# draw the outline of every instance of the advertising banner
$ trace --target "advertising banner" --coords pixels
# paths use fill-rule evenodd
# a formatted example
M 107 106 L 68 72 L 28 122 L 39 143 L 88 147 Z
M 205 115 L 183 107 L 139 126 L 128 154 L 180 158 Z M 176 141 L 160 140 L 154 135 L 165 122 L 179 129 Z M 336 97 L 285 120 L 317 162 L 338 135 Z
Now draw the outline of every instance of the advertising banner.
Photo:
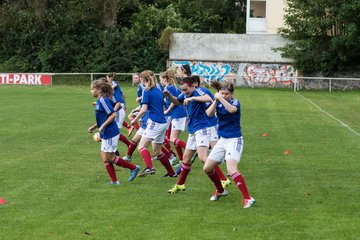
M 34 74 L 28 73 L 30 74 L 24 73 L 0 73 L 0 84 L 4 84 L 25 85 L 52 85 L 52 75 L 50 74 Z

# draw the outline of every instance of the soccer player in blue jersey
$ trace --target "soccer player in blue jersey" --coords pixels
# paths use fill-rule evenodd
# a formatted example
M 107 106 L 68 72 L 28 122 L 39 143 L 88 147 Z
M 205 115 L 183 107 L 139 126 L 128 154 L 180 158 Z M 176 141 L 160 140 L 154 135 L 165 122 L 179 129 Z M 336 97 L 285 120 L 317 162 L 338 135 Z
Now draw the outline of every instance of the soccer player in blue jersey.
M 215 81 L 210 85 L 219 91 L 215 95 L 215 100 L 211 106 L 207 110 L 207 114 L 211 116 L 216 112 L 219 122 L 218 135 L 221 137 L 209 155 L 207 160 L 203 168 L 205 172 L 209 174 L 214 171 L 215 167 L 225 158 L 228 172 L 241 192 L 244 198 L 243 203 L 243 208 L 249 208 L 255 203 L 255 199 L 249 195 L 244 179 L 237 168 L 240 161 L 243 149 L 243 140 L 240 122 L 241 115 L 240 102 L 236 99 L 233 98 L 234 87 L 232 83 L 227 82 L 221 83 Z M 210 200 L 214 201 L 218 200 L 221 195 L 216 191 Z
M 181 133 L 185 130 L 187 115 L 185 108 L 181 105 L 177 106 L 171 102 L 167 97 L 165 103 L 166 110 L 164 112 L 166 116 L 169 116 L 171 122 L 169 128 L 170 126 L 170 134 L 169 139 L 174 145 L 181 162 L 183 159 L 183 150 L 186 146 L 186 143 L 179 138 Z M 167 71 L 160 74 L 160 82 L 164 89 L 168 91 L 172 96 L 177 97 L 181 94 L 181 90 L 176 87 L 176 79 L 174 74 L 172 70 L 168 69 Z
M 121 90 L 120 85 L 116 82 L 115 78 L 116 74 L 114 73 L 108 73 L 106 77 L 107 81 L 111 84 L 114 92 L 114 94 L 113 94 L 115 99 L 120 102 L 121 106 L 121 107 L 117 113 L 117 117 L 116 121 L 120 130 L 122 126 L 129 128 L 130 126 L 125 122 L 125 118 L 126 114 L 125 115 L 126 108 L 125 101 L 125 97 L 122 91 Z M 119 139 L 129 147 L 130 143 L 130 141 L 122 134 L 121 133 Z
M 129 146 L 127 151 L 127 155 L 122 158 L 126 161 L 127 161 L 131 162 L 133 153 L 135 150 L 146 128 L 146 124 L 148 117 L 147 113 L 146 112 L 143 117 L 142 117 L 140 121 L 141 125 L 136 128 L 137 129 L 136 133 L 132 139 Z M 138 74 L 139 76 L 138 82 L 137 83 L 137 78 L 133 78 L 135 79 L 134 83 L 138 85 L 138 93 L 136 101 L 139 102 L 139 106 L 133 110 L 132 111 L 132 116 L 128 118 L 132 121 L 138 114 L 141 108 L 141 103 L 143 91 L 147 88 L 146 85 L 145 79 L 140 79 L 140 74 Z M 137 121 L 136 123 L 135 121 L 134 126 L 137 124 L 138 125 Z
M 165 89 L 162 93 L 169 98 L 174 104 L 178 105 L 181 103 L 186 107 L 188 114 L 188 128 L 189 136 L 186 144 L 186 148 L 183 157 L 183 162 L 181 168 L 180 176 L 176 184 L 167 192 L 171 193 L 175 193 L 186 189 L 185 182 L 191 168 L 191 159 L 197 150 L 199 160 L 205 164 L 208 154 L 210 138 L 210 123 L 206 114 L 206 102 L 212 101 L 211 97 L 203 92 L 200 88 L 196 88 L 192 78 L 190 77 L 186 77 L 181 80 L 181 86 L 180 86 L 182 93 L 177 98 L 173 96 Z M 212 180 L 219 194 L 224 196 L 228 194 L 227 190 L 223 188 L 218 174 L 215 171 L 207 174 L 211 180 Z
M 143 172 L 139 175 L 144 176 L 149 174 L 153 174 L 157 171 L 153 167 L 151 156 L 147 146 L 151 143 L 156 157 L 162 164 L 166 168 L 168 176 L 174 176 L 175 173 L 171 166 L 168 158 L 162 151 L 162 145 L 164 141 L 166 128 L 166 121 L 164 113 L 164 101 L 162 93 L 156 85 L 156 81 L 155 76 L 151 70 L 147 70 L 140 73 L 140 77 L 145 83 L 147 87 L 143 92 L 142 101 L 142 106 L 137 116 L 133 119 L 131 123 L 132 125 L 146 113 L 148 114 L 148 119 L 146 124 L 146 128 L 141 138 L 138 148 L 141 155 L 146 165 L 146 167 Z
M 140 105 L 141 103 L 143 89 L 146 87 L 141 83 L 140 79 L 140 75 L 139 73 L 135 73 L 132 75 L 132 79 L 133 85 L 134 85 L 138 87 L 137 94 L 136 102 L 140 103 L 139 104 L 139 106 L 132 110 L 128 116 L 128 118 L 130 121 L 130 122 L 135 118 L 141 107 Z M 138 130 L 140 126 L 139 125 L 138 123 L 135 123 L 134 126 L 129 125 L 131 126 L 128 129 L 128 137 L 131 135 L 134 129 Z
M 218 129 L 218 120 L 215 114 L 211 116 L 208 116 L 211 127 L 210 128 L 210 147 L 213 149 L 219 138 L 217 133 Z M 231 182 L 224 174 L 219 166 L 218 165 L 215 169 L 221 180 L 223 187 L 226 188 L 230 186 Z M 207 94 L 214 100 L 214 96 L 210 90 L 204 87 L 200 87 L 201 82 L 199 77 L 195 75 L 194 75 L 190 77 L 192 77 L 194 81 L 195 86 L 198 87 Z M 206 106 L 207 108 L 213 103 L 212 101 L 210 102 L 206 102 Z M 193 162 L 195 158 L 195 155 L 192 159 Z
M 134 180 L 138 173 L 140 169 L 140 167 L 133 164 L 127 162 L 120 158 L 115 156 L 115 152 L 117 151 L 117 147 L 119 136 L 119 128 L 114 120 L 116 117 L 116 113 L 113 108 L 114 103 L 110 100 L 113 96 L 113 90 L 110 84 L 106 83 L 103 79 L 99 79 L 92 82 L 91 87 L 91 93 L 93 97 L 97 98 L 95 114 L 96 124 L 95 124 L 88 128 L 88 132 L 93 132 L 97 127 L 98 129 L 102 140 L 101 143 L 101 159 L 103 160 L 106 169 L 111 179 L 111 184 L 120 184 L 117 178 L 113 164 L 126 168 L 131 169 L 131 174 L 128 180 L 130 182 Z

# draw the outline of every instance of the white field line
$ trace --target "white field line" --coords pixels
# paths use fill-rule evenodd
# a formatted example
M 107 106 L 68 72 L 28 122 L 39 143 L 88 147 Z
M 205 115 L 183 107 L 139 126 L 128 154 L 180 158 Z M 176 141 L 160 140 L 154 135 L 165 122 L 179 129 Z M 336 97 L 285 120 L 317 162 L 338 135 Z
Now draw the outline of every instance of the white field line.
M 312 101 L 309 99 L 301 95 L 300 93 L 296 92 L 295 92 L 296 94 L 313 105 L 314 106 L 320 110 L 318 111 L 320 111 L 325 114 L 331 118 L 335 120 L 339 123 L 344 127 L 346 128 L 355 134 L 359 136 L 360 136 L 360 133 L 356 131 L 350 127 L 342 121 L 338 119 L 329 113 L 324 110 Z

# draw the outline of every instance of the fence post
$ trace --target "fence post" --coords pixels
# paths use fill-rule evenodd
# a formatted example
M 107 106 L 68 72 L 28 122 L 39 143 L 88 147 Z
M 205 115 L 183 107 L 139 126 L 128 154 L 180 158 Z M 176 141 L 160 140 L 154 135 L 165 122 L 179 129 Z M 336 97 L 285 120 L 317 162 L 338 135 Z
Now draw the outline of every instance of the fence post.
M 329 80 L 329 92 L 331 92 L 331 77 Z

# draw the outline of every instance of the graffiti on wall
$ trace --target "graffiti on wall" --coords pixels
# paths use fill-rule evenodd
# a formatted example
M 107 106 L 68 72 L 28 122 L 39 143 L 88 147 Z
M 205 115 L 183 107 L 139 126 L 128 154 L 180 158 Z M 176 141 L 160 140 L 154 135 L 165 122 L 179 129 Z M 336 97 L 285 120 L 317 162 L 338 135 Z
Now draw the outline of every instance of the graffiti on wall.
M 272 64 L 244 63 L 239 63 L 207 62 L 185 61 L 169 61 L 167 66 L 177 66 L 187 64 L 190 66 L 192 73 L 200 76 L 204 81 L 209 82 L 213 80 L 221 81 L 226 80 L 236 80 L 236 84 L 240 86 L 243 85 L 264 85 L 278 83 L 278 84 L 289 85 L 293 82 L 296 75 L 296 70 L 291 64 Z

